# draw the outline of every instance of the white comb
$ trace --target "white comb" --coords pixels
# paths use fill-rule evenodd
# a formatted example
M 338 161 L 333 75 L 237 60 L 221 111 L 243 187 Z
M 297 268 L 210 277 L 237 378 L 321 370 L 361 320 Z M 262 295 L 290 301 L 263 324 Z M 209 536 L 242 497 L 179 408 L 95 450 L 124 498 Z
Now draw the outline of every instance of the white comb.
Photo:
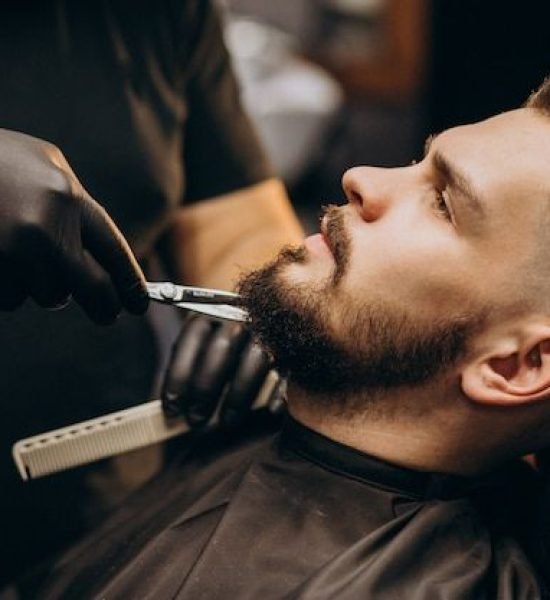
M 23 480 L 35 478 L 113 456 L 166 440 L 189 431 L 189 426 L 182 417 L 165 418 L 160 400 L 154 400 L 147 403 L 17 441 L 12 448 L 13 459 Z M 252 408 L 259 408 L 267 405 L 275 389 L 282 380 L 276 371 L 272 370 L 268 374 Z M 216 414 L 211 422 L 216 421 Z

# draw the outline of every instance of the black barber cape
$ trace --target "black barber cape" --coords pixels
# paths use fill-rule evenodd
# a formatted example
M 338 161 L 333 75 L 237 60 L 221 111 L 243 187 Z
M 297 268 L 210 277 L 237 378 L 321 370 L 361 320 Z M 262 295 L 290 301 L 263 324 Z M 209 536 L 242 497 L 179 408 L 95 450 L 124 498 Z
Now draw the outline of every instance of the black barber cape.
M 91 538 L 61 558 L 40 590 L 23 584 L 20 597 L 46 598 L 165 599 L 252 599 L 289 598 L 312 599 L 456 600 L 475 599 L 524 600 L 543 597 L 534 571 L 511 531 L 517 519 L 507 480 L 517 492 L 517 477 L 496 475 L 481 481 L 418 472 L 392 466 L 325 438 L 288 418 L 281 433 L 244 438 L 220 433 L 205 434 L 185 458 L 176 460 L 169 471 L 138 493 Z M 225 435 L 225 442 L 220 452 L 220 438 Z

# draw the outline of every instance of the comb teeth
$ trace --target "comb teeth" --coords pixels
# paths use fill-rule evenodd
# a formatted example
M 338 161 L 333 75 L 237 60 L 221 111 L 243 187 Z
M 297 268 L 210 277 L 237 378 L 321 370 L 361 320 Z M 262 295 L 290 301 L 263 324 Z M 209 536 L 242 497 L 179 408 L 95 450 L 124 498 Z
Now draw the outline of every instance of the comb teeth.
M 78 465 L 87 463 L 168 439 L 172 437 L 188 431 L 189 427 L 182 418 L 165 419 L 159 399 L 142 405 L 100 417 L 19 441 L 13 446 L 12 454 L 20 475 L 24 480 L 52 473 Z
M 12 448 L 13 459 L 23 480 L 30 479 L 57 472 L 160 442 L 189 431 L 189 427 L 182 417 L 165 418 L 160 400 L 155 400 L 150 402 L 21 440 L 15 443 Z M 270 398 L 278 394 L 283 382 L 275 370 L 270 370 L 253 404 L 253 408 L 258 408 L 268 405 Z M 216 413 L 210 423 L 216 422 L 217 417 Z

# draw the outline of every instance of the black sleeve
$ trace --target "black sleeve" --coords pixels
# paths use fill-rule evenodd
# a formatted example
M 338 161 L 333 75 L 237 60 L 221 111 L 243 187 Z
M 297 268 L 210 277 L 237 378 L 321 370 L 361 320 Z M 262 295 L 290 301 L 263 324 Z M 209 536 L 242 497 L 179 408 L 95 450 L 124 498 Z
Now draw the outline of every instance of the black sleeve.
M 264 180 L 272 175 L 272 170 L 260 145 L 255 132 L 241 104 L 238 85 L 232 70 L 231 61 L 224 43 L 220 17 L 210 1 L 185 2 L 183 30 L 185 38 L 184 64 L 185 78 L 184 90 L 188 111 L 183 150 L 187 184 L 185 199 L 186 203 L 230 192 Z

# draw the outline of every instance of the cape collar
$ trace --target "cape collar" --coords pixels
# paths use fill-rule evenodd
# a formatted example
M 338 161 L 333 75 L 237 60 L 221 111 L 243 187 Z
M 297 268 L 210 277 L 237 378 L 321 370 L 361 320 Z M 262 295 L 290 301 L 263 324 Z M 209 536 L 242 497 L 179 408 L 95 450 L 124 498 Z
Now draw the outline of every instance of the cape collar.
M 306 427 L 291 417 L 287 416 L 279 438 L 280 451 L 289 451 L 340 475 L 419 499 L 452 499 L 468 495 L 482 488 L 505 484 L 504 477 L 508 482 L 511 472 L 525 467 L 516 462 L 499 470 L 481 477 L 468 477 L 452 474 L 420 471 L 395 465 L 330 439 Z

